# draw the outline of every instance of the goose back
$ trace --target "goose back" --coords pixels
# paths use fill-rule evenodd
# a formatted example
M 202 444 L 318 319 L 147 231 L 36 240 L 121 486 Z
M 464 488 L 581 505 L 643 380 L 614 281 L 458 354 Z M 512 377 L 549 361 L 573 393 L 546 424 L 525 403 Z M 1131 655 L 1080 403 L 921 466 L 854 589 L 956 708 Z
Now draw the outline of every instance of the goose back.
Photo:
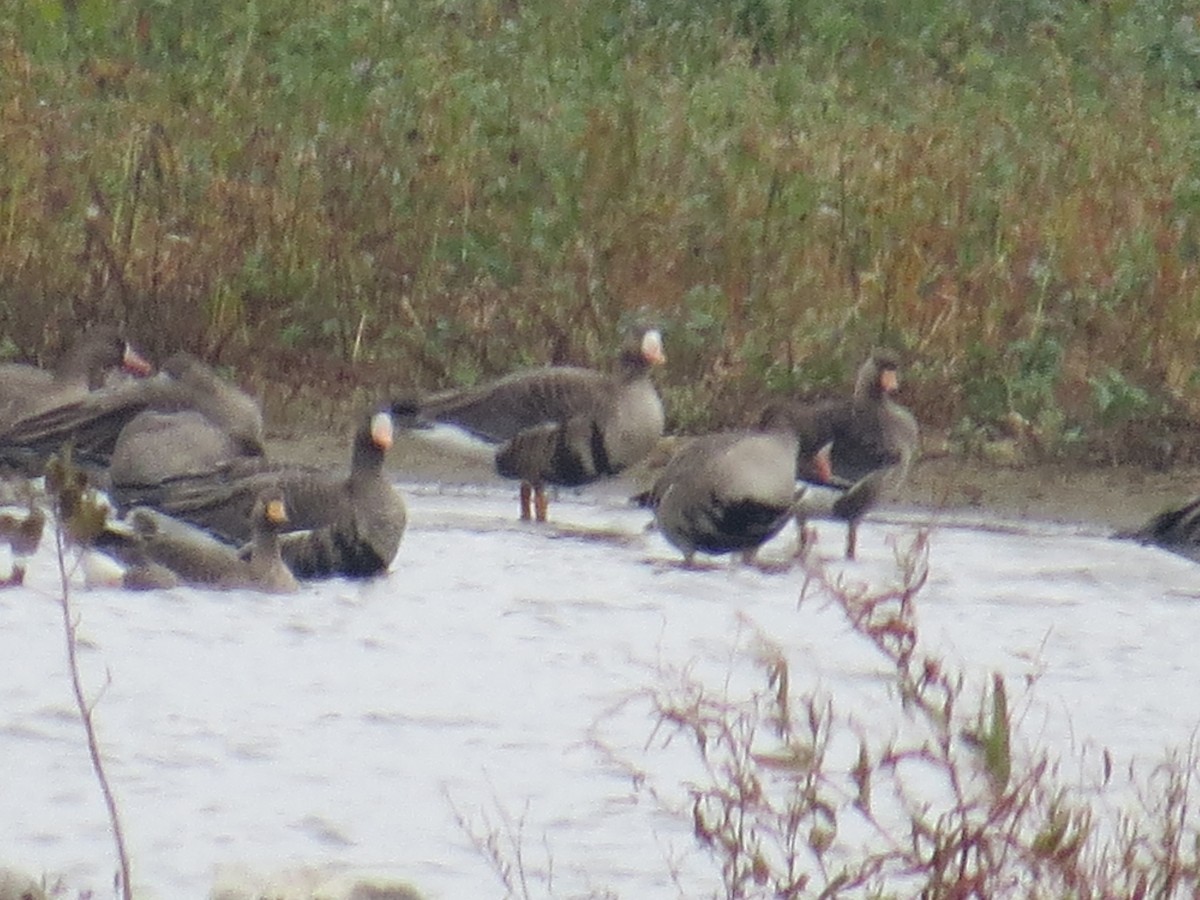
M 1136 540 L 1141 543 L 1157 546 L 1193 560 L 1200 562 L 1200 496 L 1196 496 L 1182 504 L 1155 515 L 1143 526 L 1135 530 L 1118 533 L 1117 538 Z
M 511 374 L 496 381 L 465 389 L 451 390 L 434 394 L 420 400 L 420 414 L 424 419 L 458 426 L 472 435 L 491 443 L 505 443 L 527 429 L 548 423 L 562 422 L 576 416 L 590 414 L 605 407 L 612 400 L 610 379 L 598 372 L 578 367 L 546 367 Z
M 647 498 L 662 534 L 690 560 L 697 551 L 713 554 L 754 550 L 779 533 L 789 520 L 796 500 L 795 473 L 797 439 L 792 431 L 722 433 L 695 438 L 676 453 L 657 478 Z
M 248 444 L 214 422 L 197 410 L 163 412 L 147 409 L 139 413 L 121 429 L 115 442 L 109 468 L 109 478 L 114 489 L 159 485 L 169 480 L 213 473 L 239 460 L 261 460 L 263 451 L 258 443 Z
M 192 410 L 201 413 L 214 425 L 226 431 L 238 446 L 262 448 L 262 417 L 256 402 L 189 354 L 178 354 L 167 361 L 160 375 L 107 390 L 95 391 L 80 399 L 19 420 L 0 432 L 0 459 L 15 464 L 44 463 L 45 459 L 65 445 L 71 445 L 77 462 L 107 470 L 122 430 L 143 411 L 174 412 Z

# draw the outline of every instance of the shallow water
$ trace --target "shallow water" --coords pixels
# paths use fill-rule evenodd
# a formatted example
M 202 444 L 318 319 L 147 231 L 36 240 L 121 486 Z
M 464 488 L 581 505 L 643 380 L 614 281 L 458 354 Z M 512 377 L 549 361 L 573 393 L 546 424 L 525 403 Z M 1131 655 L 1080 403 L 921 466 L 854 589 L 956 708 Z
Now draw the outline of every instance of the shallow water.
M 835 607 L 811 592 L 799 603 L 805 575 L 799 567 L 777 575 L 734 565 L 684 571 L 661 536 L 643 531 L 648 516 L 604 494 L 567 495 L 551 506 L 552 517 L 575 528 L 540 528 L 514 523 L 515 500 L 509 488 L 407 486 L 410 528 L 389 576 L 368 582 L 311 584 L 295 597 L 274 597 L 180 589 L 153 595 L 74 587 L 82 665 L 130 848 L 139 897 L 205 897 L 217 867 L 243 863 L 263 872 L 307 863 L 406 878 L 431 898 L 502 897 L 505 889 L 469 836 L 495 831 L 513 862 L 519 846 L 533 896 L 701 897 L 717 891 L 720 874 L 693 845 L 690 820 L 665 813 L 614 759 L 647 769 L 667 796 L 695 767 L 685 741 L 664 747 L 640 693 L 683 668 L 715 689 L 736 693 L 754 683 L 745 661 L 759 630 L 785 649 L 793 669 L 793 695 L 814 690 L 864 722 L 887 695 L 886 666 Z M 888 511 L 862 526 L 857 563 L 838 559 L 845 531 L 834 523 L 819 525 L 818 557 L 851 580 L 883 585 L 895 580 L 894 548 L 930 526 L 930 582 L 917 598 L 923 646 L 977 679 L 996 669 L 1012 682 L 1022 737 L 1086 768 L 1089 752 L 1106 746 L 1117 761 L 1158 762 L 1168 749 L 1187 747 L 1200 723 L 1199 663 L 1190 637 L 1200 631 L 1200 567 L 1176 557 L 1071 527 L 932 517 L 919 511 Z M 71 697 L 53 557 L 45 541 L 22 588 L 0 592 L 0 749 L 0 863 L 64 876 L 68 885 L 107 895 L 115 864 L 106 818 Z M 764 551 L 766 559 L 783 559 L 795 538 L 790 528 Z

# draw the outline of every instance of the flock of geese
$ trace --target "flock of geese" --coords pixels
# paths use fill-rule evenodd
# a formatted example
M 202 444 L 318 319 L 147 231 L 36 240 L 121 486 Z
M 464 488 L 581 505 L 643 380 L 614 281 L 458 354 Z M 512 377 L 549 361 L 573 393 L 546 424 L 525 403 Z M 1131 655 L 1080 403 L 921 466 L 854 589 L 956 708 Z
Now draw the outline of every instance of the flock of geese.
M 547 521 L 550 486 L 581 486 L 626 470 L 659 448 L 667 418 L 651 374 L 666 358 L 658 329 L 638 329 L 623 346 L 611 373 L 563 365 L 524 370 L 478 386 L 394 398 L 363 415 L 352 443 L 348 472 L 277 463 L 266 453 L 260 404 L 198 359 L 183 352 L 166 360 L 157 374 L 115 328 L 87 332 L 52 371 L 16 364 L 0 365 L 0 468 L 33 479 L 64 454 L 107 496 L 114 513 L 86 543 L 122 565 L 122 584 L 140 589 L 183 583 L 288 592 L 301 580 L 335 576 L 368 577 L 386 570 L 396 556 L 407 522 L 404 500 L 386 475 L 384 460 L 398 429 L 450 426 L 492 446 L 497 473 L 520 482 L 520 515 L 523 520 Z M 898 387 L 896 359 L 877 352 L 862 366 L 852 397 L 815 404 L 782 402 L 765 409 L 756 428 L 688 438 L 636 501 L 653 512 L 655 524 L 691 566 L 696 554 L 740 553 L 746 560 L 794 519 L 800 526 L 802 551 L 816 484 L 826 492 L 824 513 L 848 522 L 847 557 L 855 554 L 857 523 L 878 497 L 888 474 L 905 472 L 917 453 L 917 421 L 892 397 Z
M 18 364 L 0 365 L 0 465 L 6 473 L 35 478 L 64 453 L 108 498 L 114 513 L 87 541 L 90 548 L 121 563 L 123 584 L 134 589 L 189 584 L 290 591 L 302 580 L 336 576 L 367 577 L 386 571 L 398 552 L 407 518 L 404 500 L 385 472 L 384 459 L 399 429 L 450 426 L 492 446 L 497 473 L 520 483 L 520 519 L 546 522 L 549 486 L 583 486 L 639 464 L 660 446 L 667 418 L 651 372 L 666 359 L 659 331 L 639 328 L 623 346 L 612 373 L 562 365 L 527 369 L 478 386 L 394 398 L 362 415 L 352 442 L 348 471 L 280 463 L 268 457 L 259 403 L 186 352 L 167 359 L 157 374 L 116 329 L 100 327 L 86 333 L 52 371 Z M 856 555 L 858 523 L 888 485 L 903 477 L 918 454 L 919 430 L 914 416 L 893 397 L 899 388 L 897 359 L 878 350 L 863 363 L 850 396 L 822 402 L 779 401 L 762 410 L 755 427 L 686 438 L 635 501 L 652 512 L 655 525 L 691 566 L 697 554 L 740 554 L 747 562 L 791 521 L 798 523 L 798 555 L 807 551 L 810 516 L 833 517 L 847 522 L 846 557 Z M 1199 500 L 1157 518 L 1131 537 L 1174 547 L 1195 547 L 1200 511 Z M 45 515 L 31 503 L 28 517 L 0 516 L 0 533 L 20 555 L 35 546 Z
M 498 474 L 520 482 L 521 520 L 546 522 L 550 486 L 576 487 L 623 472 L 661 449 L 667 417 L 651 374 L 667 360 L 658 329 L 638 329 L 623 346 L 611 373 L 570 366 L 532 368 L 468 388 L 395 397 L 362 415 L 350 446 L 348 471 L 277 462 L 267 454 L 259 403 L 189 353 L 174 354 L 156 372 L 114 327 L 86 331 L 52 370 L 17 364 L 0 365 L 0 473 L 34 480 L 68 449 L 71 461 L 107 498 L 113 512 L 87 541 L 90 549 L 118 561 L 127 588 L 152 588 L 183 584 L 293 591 L 301 580 L 334 576 L 369 577 L 390 568 L 408 523 L 406 505 L 383 465 L 399 428 L 453 427 L 492 446 Z M 652 512 L 655 525 L 691 566 L 697 554 L 739 553 L 747 562 L 791 521 L 798 523 L 798 555 L 808 550 L 810 516 L 834 517 L 847 523 L 846 558 L 856 555 L 858 523 L 890 484 L 903 478 L 919 452 L 917 419 L 894 399 L 900 383 L 896 356 L 877 350 L 861 366 L 851 395 L 821 402 L 779 401 L 762 410 L 755 427 L 682 439 L 648 488 L 633 499 Z M 1200 560 L 1200 497 L 1121 536 L 1155 544 Z M 20 558 L 36 549 L 46 516 L 28 487 L 29 515 L 0 511 L 0 535 Z

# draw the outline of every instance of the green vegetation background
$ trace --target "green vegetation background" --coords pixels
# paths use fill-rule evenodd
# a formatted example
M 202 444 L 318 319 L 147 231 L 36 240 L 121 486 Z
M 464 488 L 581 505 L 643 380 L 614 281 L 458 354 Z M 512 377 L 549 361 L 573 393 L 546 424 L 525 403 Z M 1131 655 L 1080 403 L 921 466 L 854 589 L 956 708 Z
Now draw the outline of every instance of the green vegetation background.
M 946 429 L 966 446 L 1008 432 L 1029 440 L 1044 455 L 1165 463 L 1200 460 L 1193 424 L 1200 399 L 1200 21 L 1194 4 L 1169 0 L 522 0 L 258 0 L 201 4 L 156 0 L 0 0 L 0 330 L 9 356 L 50 360 L 80 324 L 119 320 L 154 355 L 186 347 L 235 370 L 282 416 L 336 415 L 379 389 L 461 383 L 552 360 L 602 365 L 622 323 L 650 317 L 664 324 L 670 362 L 661 380 L 674 429 L 742 424 L 771 392 L 816 393 L 847 385 L 860 358 L 878 343 L 902 349 L 907 363 L 906 399 L 929 429 Z

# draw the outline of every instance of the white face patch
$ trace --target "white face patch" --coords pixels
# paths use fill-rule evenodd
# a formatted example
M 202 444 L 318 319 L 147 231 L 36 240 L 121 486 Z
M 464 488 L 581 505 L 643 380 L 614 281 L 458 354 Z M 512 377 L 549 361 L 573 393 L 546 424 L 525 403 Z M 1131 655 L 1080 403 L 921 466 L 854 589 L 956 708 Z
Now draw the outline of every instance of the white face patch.
M 371 438 L 374 444 L 382 449 L 387 450 L 392 446 L 394 438 L 392 417 L 389 412 L 380 412 L 375 414 L 371 420 L 370 429 Z
M 661 333 L 657 330 L 649 330 L 644 334 L 641 346 L 642 354 L 645 360 L 652 364 L 662 364 L 666 362 L 666 358 L 663 349 Z

